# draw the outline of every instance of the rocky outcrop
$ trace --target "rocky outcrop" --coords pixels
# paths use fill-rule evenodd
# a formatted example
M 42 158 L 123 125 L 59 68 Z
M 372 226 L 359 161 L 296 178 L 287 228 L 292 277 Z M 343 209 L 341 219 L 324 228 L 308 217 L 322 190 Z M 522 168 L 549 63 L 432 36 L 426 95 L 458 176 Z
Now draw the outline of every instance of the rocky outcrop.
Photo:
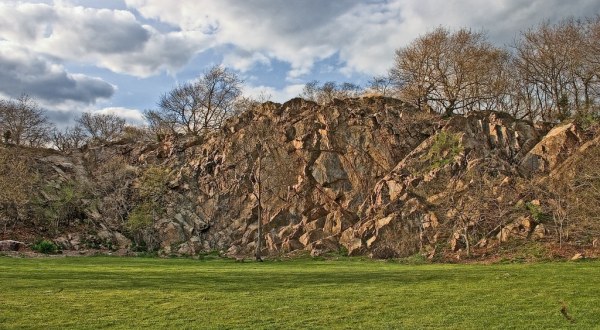
M 258 225 L 256 202 L 250 177 L 256 166 L 255 134 L 266 124 L 270 129 L 268 138 L 259 137 L 278 149 L 263 159 L 263 177 L 269 178 L 265 183 L 270 191 L 263 221 L 267 253 L 284 253 L 302 249 L 310 250 L 314 254 L 339 249 L 342 232 L 356 223 L 359 218 L 358 211 L 377 181 L 383 177 L 418 144 L 435 132 L 440 119 L 417 111 L 412 107 L 398 100 L 379 98 L 336 101 L 325 108 L 297 98 L 284 104 L 268 104 L 255 111 L 233 119 L 223 128 L 223 134 L 209 137 L 209 142 L 184 150 L 198 158 L 192 161 L 184 160 L 173 184 L 174 187 L 189 189 L 189 196 L 195 199 L 195 209 L 189 209 L 202 220 L 204 231 L 197 226 L 187 231 L 171 230 L 172 243 L 178 240 L 184 245 L 195 236 L 205 249 L 225 249 L 233 253 L 250 252 L 254 247 Z M 251 146 L 241 152 L 238 146 Z
M 22 242 L 13 240 L 3 240 L 1 241 L 0 242 L 0 251 L 18 251 L 27 246 L 26 245 L 26 244 Z
M 262 225 L 263 254 L 279 254 L 305 250 L 316 256 L 327 252 L 345 250 L 352 255 L 368 255 L 379 258 L 400 257 L 420 252 L 431 257 L 450 254 L 458 255 L 495 247 L 509 240 L 552 240 L 551 225 L 542 217 L 549 204 L 530 187 L 544 184 L 529 178 L 552 175 L 569 164 L 583 147 L 596 148 L 575 124 L 566 124 L 547 131 L 530 123 L 497 112 L 481 112 L 447 118 L 422 112 L 399 100 L 379 97 L 336 100 L 324 107 L 298 98 L 282 104 L 268 103 L 229 119 L 220 130 L 198 137 L 169 136 L 158 142 L 120 141 L 100 146 L 90 146 L 67 155 L 55 153 L 35 158 L 36 167 L 44 178 L 44 188 L 40 192 L 43 206 L 61 211 L 53 215 L 59 228 L 53 238 L 64 249 L 84 249 L 88 246 L 117 249 L 157 249 L 164 254 L 192 255 L 219 249 L 236 257 L 253 254 L 260 220 Z M 65 210 L 57 208 L 73 190 L 80 194 Z M 36 221 L 34 227 L 44 229 L 44 223 Z M 41 230 L 46 237 L 52 232 Z
M 488 212 L 486 203 L 493 199 L 497 202 L 517 174 L 516 166 L 531 147 L 539 141 L 541 134 L 532 125 L 522 121 L 518 121 L 507 115 L 490 112 L 481 112 L 462 117 L 454 117 L 441 129 L 424 141 L 402 160 L 390 173 L 377 183 L 369 201 L 364 206 L 363 218 L 344 234 L 346 246 L 351 254 L 371 253 L 375 257 L 392 257 L 407 256 L 423 250 L 433 257 L 439 244 L 449 244 L 450 250 L 456 251 L 487 237 L 465 238 L 472 229 L 484 225 L 480 220 L 482 215 Z M 499 226 L 503 220 L 492 221 L 485 219 L 490 222 L 485 227 Z M 503 203 L 512 203 L 504 199 Z
M 556 127 L 549 131 L 542 140 L 529 151 L 521 161 L 519 168 L 525 175 L 530 176 L 537 174 L 548 174 L 577 150 L 577 146 L 581 144 L 584 139 L 577 125 L 573 123 L 567 123 Z

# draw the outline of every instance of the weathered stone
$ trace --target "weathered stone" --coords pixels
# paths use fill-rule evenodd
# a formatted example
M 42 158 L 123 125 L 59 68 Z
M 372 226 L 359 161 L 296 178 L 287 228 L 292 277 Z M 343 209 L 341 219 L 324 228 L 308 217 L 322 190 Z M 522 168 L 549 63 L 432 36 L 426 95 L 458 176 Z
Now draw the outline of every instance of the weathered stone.
M 96 234 L 96 236 L 102 240 L 110 242 L 112 242 L 113 238 L 113 234 L 109 231 L 105 229 L 101 230 L 99 230 Z
M 183 229 L 180 224 L 173 222 L 168 222 L 162 227 L 160 231 L 161 243 L 161 248 L 171 251 L 171 247 L 176 244 L 179 244 L 185 241 L 185 237 Z
M 273 251 L 275 252 L 279 251 L 282 242 L 279 236 L 275 235 L 271 233 L 267 233 L 265 236 L 265 240 L 267 248 L 269 251 Z
M 26 246 L 26 244 L 22 242 L 13 240 L 4 240 L 0 241 L 0 251 L 18 251 Z
M 290 252 L 304 249 L 304 245 L 297 240 L 295 239 L 286 239 L 282 244 L 282 251 L 285 252 Z
M 319 184 L 324 185 L 330 185 L 336 182 L 343 180 L 347 180 L 348 176 L 338 155 L 334 152 L 321 152 L 320 156 L 316 160 L 312 170 L 312 174 L 315 179 Z
M 348 242 L 348 245 L 346 246 L 348 250 L 348 254 L 351 256 L 355 256 L 361 254 L 363 251 L 363 244 L 361 239 L 359 238 L 354 238 Z
M 126 238 L 125 236 L 118 232 L 115 232 L 114 234 L 114 238 L 117 245 L 119 249 L 126 249 L 130 248 L 132 243 L 130 239 Z
M 538 173 L 548 173 L 554 169 L 570 155 L 582 141 L 582 138 L 578 128 L 574 123 L 560 125 L 554 128 L 536 145 L 527 153 L 520 163 L 519 168 L 521 172 L 529 176 Z
M 325 224 L 326 218 L 324 217 L 321 218 L 314 221 L 309 222 L 304 225 L 304 230 L 307 232 L 313 231 L 319 229 L 323 229 Z
M 533 239 L 543 239 L 546 235 L 546 229 L 544 225 L 542 224 L 538 224 L 534 229 L 531 236 L 532 236 Z
M 316 229 L 305 233 L 305 234 L 300 237 L 299 242 L 305 246 L 307 246 L 312 242 L 314 242 L 323 238 L 324 234 L 322 229 Z

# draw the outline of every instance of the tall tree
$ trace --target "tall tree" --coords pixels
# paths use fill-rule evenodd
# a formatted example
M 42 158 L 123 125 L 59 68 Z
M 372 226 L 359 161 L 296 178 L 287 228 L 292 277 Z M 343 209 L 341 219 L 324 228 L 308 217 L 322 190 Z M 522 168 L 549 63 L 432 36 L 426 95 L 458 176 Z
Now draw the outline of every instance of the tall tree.
M 493 108 L 498 99 L 505 89 L 505 82 L 502 73 L 506 66 L 508 55 L 506 51 L 492 45 L 481 32 L 476 32 L 466 29 L 461 29 L 455 32 L 442 27 L 420 37 L 407 46 L 396 50 L 395 64 L 389 72 L 402 97 L 411 102 L 421 109 L 430 109 L 450 115 L 456 112 L 465 112 Z
M 600 67 L 600 51 L 599 45 L 600 16 L 593 19 L 583 20 L 567 19 L 553 25 L 547 22 L 523 32 L 515 44 L 514 66 L 517 71 L 515 76 L 520 80 L 521 92 L 525 104 L 532 117 L 549 121 L 566 119 L 571 116 L 587 113 L 598 103 L 600 96 L 600 78 L 598 74 Z
M 183 84 L 162 95 L 158 103 L 158 109 L 146 112 L 146 118 L 158 127 L 170 127 L 177 131 L 182 131 L 188 134 L 199 134 L 205 131 L 219 128 L 227 118 L 233 115 L 236 101 L 241 95 L 242 80 L 233 72 L 221 66 L 213 66 L 194 82 Z M 162 126 L 156 124 L 160 122 Z
M 254 250 L 254 255 L 257 261 L 262 261 L 265 238 L 268 233 L 264 229 L 264 225 L 282 208 L 289 207 L 290 187 L 297 183 L 297 177 L 289 174 L 295 172 L 299 156 L 288 151 L 281 142 L 285 137 L 285 131 L 281 129 L 273 129 L 281 125 L 275 125 L 273 117 L 262 115 L 259 108 L 254 114 L 250 123 L 235 133 L 239 139 L 232 147 L 234 151 L 229 159 L 224 160 L 232 167 L 235 174 L 231 180 L 235 190 L 242 191 L 247 194 L 252 207 L 256 212 L 256 232 Z M 258 107 L 269 107 L 269 103 L 261 105 L 256 105 L 254 109 Z
M 64 152 L 73 149 L 79 148 L 83 146 L 87 139 L 87 137 L 81 126 L 76 126 L 72 127 L 69 127 L 61 131 L 54 129 L 52 133 L 52 144 L 59 150 Z
M 25 94 L 16 99 L 0 100 L 0 126 L 5 142 L 11 142 L 18 145 L 26 145 L 36 147 L 42 146 L 49 141 L 53 126 L 46 117 L 42 109 L 33 98 Z
M 246 155 L 254 160 L 251 166 L 251 192 L 256 201 L 258 223 L 255 250 L 255 257 L 259 262 L 262 258 L 262 253 L 265 233 L 262 226 L 274 215 L 276 205 L 289 203 L 288 198 L 288 188 L 296 183 L 296 178 L 289 175 L 294 165 L 294 156 L 289 154 L 280 144 L 277 139 L 280 132 L 273 132 L 272 127 L 268 120 L 259 119 L 253 133 L 255 145 L 254 152 Z

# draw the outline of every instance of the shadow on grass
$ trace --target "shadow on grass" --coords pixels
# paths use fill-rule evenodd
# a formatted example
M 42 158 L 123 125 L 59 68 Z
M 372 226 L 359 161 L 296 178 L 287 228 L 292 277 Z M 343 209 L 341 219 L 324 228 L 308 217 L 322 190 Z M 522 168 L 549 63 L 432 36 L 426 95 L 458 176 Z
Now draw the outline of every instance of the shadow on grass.
M 43 269 L 0 274 L 0 281 L 7 283 L 16 283 L 20 280 L 27 280 L 29 286 L 36 283 L 45 283 L 50 286 L 57 285 L 69 290 L 136 290 L 152 288 L 184 291 L 209 288 L 224 292 L 245 292 L 252 288 L 268 287 L 270 290 L 285 289 L 297 286 L 311 287 L 359 286 L 382 285 L 404 285 L 434 281 L 447 281 L 454 275 L 444 270 L 434 270 L 420 271 L 414 268 L 378 269 L 377 264 L 358 264 L 354 267 L 316 264 L 256 264 L 252 263 L 235 265 L 219 262 L 212 264 L 204 263 L 200 264 L 188 263 L 173 265 L 166 263 L 167 268 L 161 268 L 166 264 L 157 264 L 145 265 L 136 263 L 135 267 L 112 267 L 110 260 L 106 266 L 104 260 L 97 266 L 90 267 L 93 259 L 87 265 L 63 265 L 54 269 L 48 266 Z

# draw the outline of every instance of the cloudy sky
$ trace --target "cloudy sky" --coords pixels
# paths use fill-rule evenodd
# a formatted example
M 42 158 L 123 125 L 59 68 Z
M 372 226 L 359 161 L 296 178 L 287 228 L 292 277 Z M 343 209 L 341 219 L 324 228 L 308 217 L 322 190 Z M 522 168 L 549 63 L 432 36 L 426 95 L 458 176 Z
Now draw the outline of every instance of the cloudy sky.
M 600 14 L 600 1 L 596 0 L 256 0 L 62 0 L 33 1 L 0 0 L 0 97 L 15 97 L 25 93 L 35 97 L 57 123 L 65 124 L 84 111 L 117 113 L 133 122 L 141 120 L 141 111 L 154 107 L 160 95 L 182 82 L 191 80 L 212 65 L 222 64 L 235 70 L 246 81 L 246 94 L 267 93 L 276 101 L 284 101 L 299 94 L 304 84 L 312 79 L 346 81 L 364 84 L 372 75 L 384 73 L 391 65 L 395 49 L 440 25 L 452 28 L 469 27 L 487 32 L 490 39 L 497 44 L 510 44 L 520 31 L 545 20 L 556 21 L 568 16 L 582 17 Z

